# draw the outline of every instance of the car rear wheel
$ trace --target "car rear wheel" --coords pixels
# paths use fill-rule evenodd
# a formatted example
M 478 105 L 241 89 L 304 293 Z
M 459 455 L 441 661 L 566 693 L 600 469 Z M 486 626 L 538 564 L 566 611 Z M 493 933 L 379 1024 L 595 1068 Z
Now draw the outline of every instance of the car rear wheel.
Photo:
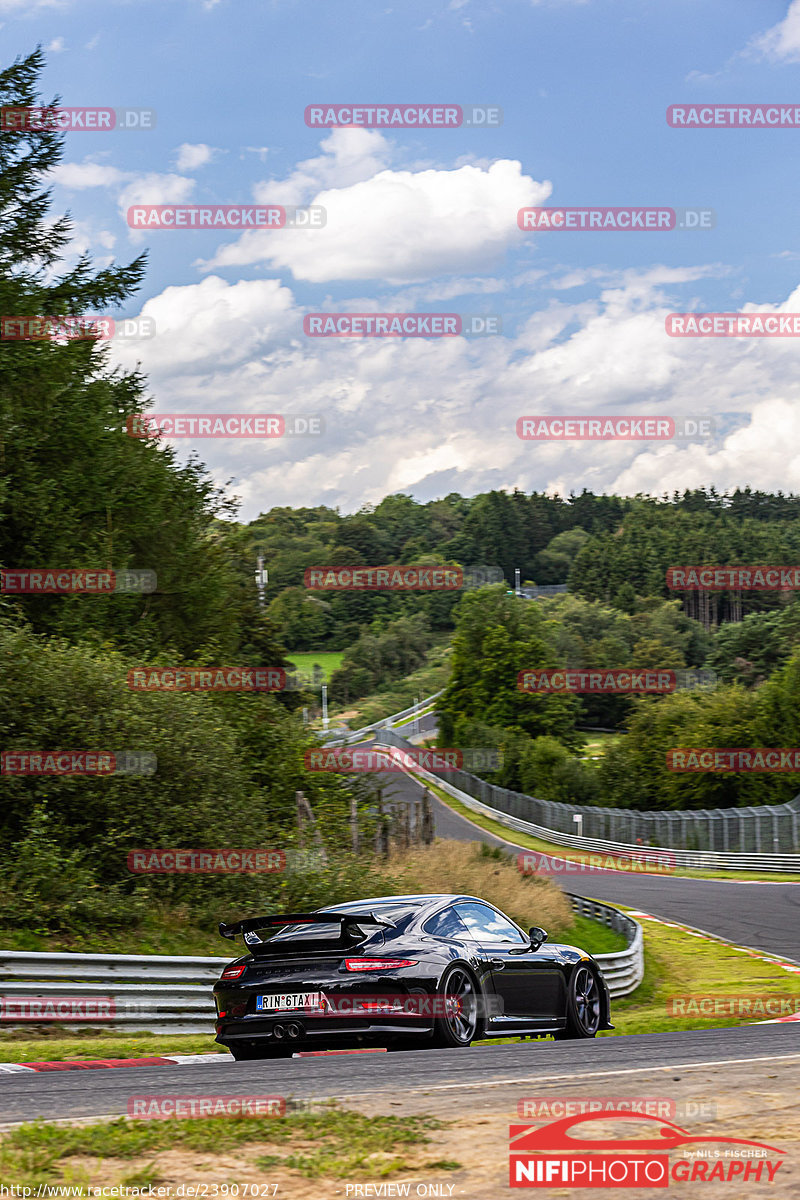
M 291 1057 L 293 1053 L 293 1048 L 275 1048 L 268 1046 L 250 1043 L 238 1044 L 233 1043 L 228 1048 L 235 1061 L 245 1061 Z
M 439 1046 L 467 1048 L 472 1041 L 481 1037 L 483 1033 L 483 1023 L 479 1017 L 479 998 L 475 982 L 470 972 L 458 965 L 448 969 L 442 978 L 439 991 L 445 1010 L 443 1015 L 435 1018 L 433 1045 Z
M 595 973 L 589 967 L 579 966 L 574 972 L 569 985 L 566 1009 L 566 1029 L 555 1035 L 556 1039 L 595 1038 L 600 1025 L 601 1013 L 600 989 Z

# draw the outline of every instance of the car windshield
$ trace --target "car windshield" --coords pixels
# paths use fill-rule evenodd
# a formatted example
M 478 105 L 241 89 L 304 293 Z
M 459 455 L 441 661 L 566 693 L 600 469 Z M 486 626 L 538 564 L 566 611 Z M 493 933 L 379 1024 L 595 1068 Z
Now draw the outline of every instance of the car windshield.
M 298 940 L 338 940 L 341 930 L 340 922 L 325 923 L 295 924 L 281 927 L 268 941 Z M 353 924 L 358 924 L 359 914 L 363 916 L 370 914 L 384 917 L 396 924 L 416 912 L 416 908 L 405 902 L 384 902 L 355 908 L 347 904 L 338 909 L 331 906 L 331 910 L 346 913 L 352 917 Z M 266 931 L 262 931 L 259 936 L 264 941 Z

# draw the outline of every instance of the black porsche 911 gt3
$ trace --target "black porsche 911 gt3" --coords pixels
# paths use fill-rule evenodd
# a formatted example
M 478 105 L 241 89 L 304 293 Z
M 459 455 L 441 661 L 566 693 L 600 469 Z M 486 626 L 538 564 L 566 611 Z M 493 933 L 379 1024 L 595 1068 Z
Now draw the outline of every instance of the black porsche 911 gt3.
M 287 1057 L 299 1050 L 386 1046 L 389 1050 L 418 1049 L 435 1046 L 466 1047 L 480 1038 L 509 1036 L 593 1038 L 599 1030 L 612 1029 L 608 989 L 595 959 L 573 946 L 546 943 L 547 932 L 534 926 L 527 934 L 495 907 L 475 897 L 451 893 L 374 898 L 307 913 L 276 914 L 219 925 L 221 935 L 231 939 L 241 933 L 250 953 L 228 964 L 214 988 L 217 1009 L 216 1038 L 237 1059 Z

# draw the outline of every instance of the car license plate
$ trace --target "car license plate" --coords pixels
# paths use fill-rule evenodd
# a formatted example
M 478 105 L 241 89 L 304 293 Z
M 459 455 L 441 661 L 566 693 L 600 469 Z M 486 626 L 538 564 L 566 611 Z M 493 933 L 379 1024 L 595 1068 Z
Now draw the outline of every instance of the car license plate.
M 326 1005 L 325 993 L 317 992 L 262 995 L 256 996 L 256 1010 L 262 1012 L 279 1012 L 317 1010 L 324 1009 Z

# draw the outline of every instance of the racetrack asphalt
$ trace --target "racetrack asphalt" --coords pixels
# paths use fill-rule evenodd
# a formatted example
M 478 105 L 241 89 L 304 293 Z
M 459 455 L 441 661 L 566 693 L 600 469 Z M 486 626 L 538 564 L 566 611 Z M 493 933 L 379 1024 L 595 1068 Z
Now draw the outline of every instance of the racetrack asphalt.
M 424 1093 L 432 1111 L 469 1089 L 479 1098 L 491 1086 L 537 1087 L 550 1083 L 612 1078 L 619 1091 L 623 1091 L 626 1075 L 637 1075 L 637 1087 L 663 1085 L 680 1068 L 749 1062 L 763 1071 L 777 1058 L 800 1060 L 797 1025 L 767 1024 L 718 1029 L 695 1030 L 567 1042 L 544 1040 L 504 1045 L 474 1046 L 466 1050 L 423 1050 L 406 1052 L 324 1056 L 236 1063 L 223 1055 L 198 1064 L 128 1068 L 93 1072 L 0 1075 L 0 1125 L 38 1118 L 55 1119 L 126 1115 L 133 1097 L 180 1096 L 282 1096 L 288 1098 L 342 1101 Z
M 573 874 L 557 877 L 566 891 L 612 904 L 616 903 L 709 932 L 740 945 L 756 948 L 800 962 L 800 883 L 761 883 L 736 880 L 711 880 L 659 875 L 631 875 L 625 872 L 603 871 L 584 876 Z M 482 829 L 432 796 L 436 837 L 463 841 L 480 841 L 503 848 L 516 856 L 523 848 Z M 424 786 L 404 773 L 388 772 L 381 775 L 388 796 L 411 799 L 419 795 Z M 558 855 L 560 850 L 554 846 L 553 854 Z

